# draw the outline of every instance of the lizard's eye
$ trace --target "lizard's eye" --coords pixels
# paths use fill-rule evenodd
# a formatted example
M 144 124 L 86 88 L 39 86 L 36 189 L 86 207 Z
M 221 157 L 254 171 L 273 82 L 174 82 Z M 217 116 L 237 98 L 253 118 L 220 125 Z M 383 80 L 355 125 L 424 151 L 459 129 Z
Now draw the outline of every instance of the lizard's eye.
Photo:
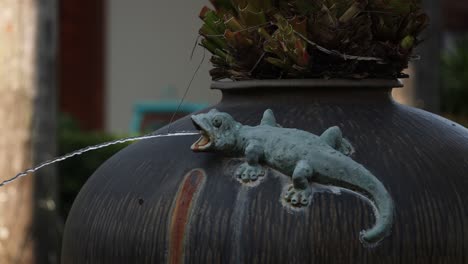
M 218 128 L 222 125 L 222 121 L 220 117 L 214 117 L 212 121 L 213 126 Z

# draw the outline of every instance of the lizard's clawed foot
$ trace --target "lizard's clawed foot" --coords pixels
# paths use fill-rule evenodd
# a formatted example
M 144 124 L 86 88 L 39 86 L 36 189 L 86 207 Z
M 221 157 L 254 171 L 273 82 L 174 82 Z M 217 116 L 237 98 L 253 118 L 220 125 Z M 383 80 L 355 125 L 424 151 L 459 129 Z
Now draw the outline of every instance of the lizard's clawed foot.
M 247 163 L 243 163 L 236 171 L 235 176 L 245 182 L 256 181 L 260 177 L 261 177 L 265 175 L 265 169 L 259 165 L 252 166 Z
M 305 189 L 297 189 L 292 185 L 290 185 L 284 196 L 284 199 L 293 206 L 296 207 L 306 206 L 309 204 L 311 197 L 311 190 L 309 186 Z

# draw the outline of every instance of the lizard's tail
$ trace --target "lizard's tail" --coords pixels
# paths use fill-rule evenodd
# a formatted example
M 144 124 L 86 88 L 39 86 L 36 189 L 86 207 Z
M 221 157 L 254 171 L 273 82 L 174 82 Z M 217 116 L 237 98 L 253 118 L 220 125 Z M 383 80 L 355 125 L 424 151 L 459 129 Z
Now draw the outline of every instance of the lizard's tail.
M 374 175 L 365 169 L 359 178 L 361 180 L 359 187 L 363 189 L 366 194 L 373 202 L 376 210 L 375 214 L 376 220 L 374 226 L 367 230 L 363 230 L 360 234 L 360 238 L 362 242 L 369 246 L 372 246 L 379 242 L 389 234 L 393 225 L 394 211 L 394 205 L 393 200 L 384 186 Z

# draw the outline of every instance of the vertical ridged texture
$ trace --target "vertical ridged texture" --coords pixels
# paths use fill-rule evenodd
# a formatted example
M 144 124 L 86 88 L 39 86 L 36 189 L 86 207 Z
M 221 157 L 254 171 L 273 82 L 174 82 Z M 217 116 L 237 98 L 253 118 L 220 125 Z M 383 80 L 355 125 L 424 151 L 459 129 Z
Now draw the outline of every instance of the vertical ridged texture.
M 292 89 L 274 89 L 267 95 L 257 90 L 224 91 L 223 101 L 215 108 L 230 113 L 237 120 L 248 125 L 257 125 L 265 109 L 272 108 L 281 126 L 297 128 L 319 134 L 329 127 L 338 125 L 356 150 L 353 159 L 365 166 L 383 183 L 394 200 L 395 206 L 394 225 L 391 234 L 373 249 L 366 248 L 359 242 L 359 232 L 374 225 L 373 209 L 360 198 L 351 194 L 315 193 L 310 206 L 301 212 L 286 210 L 279 198 L 284 186 L 290 182 L 290 178 L 270 170 L 260 184 L 254 187 L 244 186 L 233 177 L 234 170 L 241 160 L 231 159 L 212 154 L 191 153 L 190 146 L 198 136 L 183 137 L 165 140 L 150 140 L 132 145 L 109 160 L 96 172 L 84 187 L 75 201 L 66 225 L 62 254 L 64 263 L 167 263 L 170 251 L 171 220 L 174 214 L 174 205 L 187 173 L 196 168 L 202 168 L 206 175 L 206 180 L 196 199 L 190 206 L 190 220 L 184 230 L 183 263 L 215 263 L 392 263 L 451 264 L 468 262 L 468 218 L 466 206 L 468 202 L 468 131 L 463 127 L 429 113 L 393 103 L 388 97 L 388 89 Z M 194 128 L 187 117 L 173 124 L 173 130 L 190 130 Z

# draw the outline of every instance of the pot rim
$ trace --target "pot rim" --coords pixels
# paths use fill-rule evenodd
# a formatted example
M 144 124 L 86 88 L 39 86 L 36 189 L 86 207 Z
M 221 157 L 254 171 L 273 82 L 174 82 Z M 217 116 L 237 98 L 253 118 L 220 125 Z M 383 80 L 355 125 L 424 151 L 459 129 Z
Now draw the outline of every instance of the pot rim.
M 363 79 L 359 80 L 345 79 L 283 79 L 279 80 L 275 79 L 271 79 L 267 80 L 256 80 L 234 81 L 214 81 L 211 85 L 211 89 L 220 90 L 237 90 L 257 88 L 330 88 L 399 88 L 403 87 L 403 83 L 398 79 Z

